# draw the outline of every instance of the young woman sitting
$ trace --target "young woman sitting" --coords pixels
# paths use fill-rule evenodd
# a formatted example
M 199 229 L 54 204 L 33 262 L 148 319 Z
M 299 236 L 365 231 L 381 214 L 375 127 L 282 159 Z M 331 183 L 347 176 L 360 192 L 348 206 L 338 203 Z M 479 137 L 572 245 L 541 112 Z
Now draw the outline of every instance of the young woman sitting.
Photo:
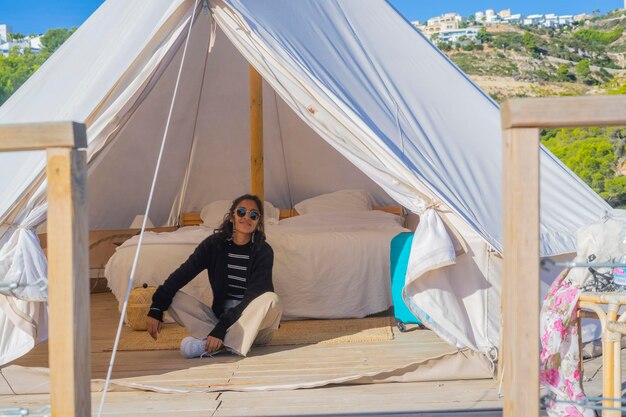
M 181 344 L 181 355 L 190 358 L 212 353 L 224 347 L 237 354 L 246 356 L 253 343 L 265 344 L 270 341 L 273 331 L 278 328 L 282 312 L 280 300 L 274 292 L 272 280 L 273 250 L 265 240 L 263 217 L 263 204 L 257 196 L 246 194 L 234 200 L 220 227 L 197 247 L 191 256 L 159 286 L 154 294 L 147 319 L 147 331 L 156 340 L 162 327 L 163 314 L 167 309 L 174 320 L 188 329 L 192 337 L 184 338 Z M 213 304 L 209 307 L 179 290 L 206 268 L 213 294 Z

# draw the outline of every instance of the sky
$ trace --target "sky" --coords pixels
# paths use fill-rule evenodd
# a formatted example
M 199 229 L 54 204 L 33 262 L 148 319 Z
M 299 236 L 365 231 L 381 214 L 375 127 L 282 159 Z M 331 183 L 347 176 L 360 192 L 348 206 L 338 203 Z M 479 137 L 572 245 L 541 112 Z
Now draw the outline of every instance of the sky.
M 456 12 L 466 17 L 478 11 L 490 8 L 497 11 L 510 8 L 512 13 L 533 14 L 544 14 L 548 13 L 569 14 L 590 13 L 597 9 L 604 13 L 610 10 L 624 7 L 624 0 L 466 0 L 388 0 L 409 21 L 417 20 L 424 21 L 431 17 L 450 12 Z M 49 29 L 64 27 L 69 28 L 80 25 L 104 0 L 0 0 L 0 24 L 8 24 L 14 33 L 30 34 L 43 33 Z

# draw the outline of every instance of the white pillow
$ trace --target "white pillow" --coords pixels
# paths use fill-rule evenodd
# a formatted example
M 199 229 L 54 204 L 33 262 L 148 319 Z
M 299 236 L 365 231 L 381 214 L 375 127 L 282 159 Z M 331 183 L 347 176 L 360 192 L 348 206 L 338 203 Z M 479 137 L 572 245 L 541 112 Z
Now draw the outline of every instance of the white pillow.
M 264 225 L 273 224 L 278 224 L 280 214 L 280 210 L 268 201 L 264 201 Z
M 223 221 L 225 216 L 228 212 L 232 203 L 232 200 L 218 200 L 213 202 L 206 205 L 201 211 L 200 216 L 204 225 L 210 228 L 214 229 L 219 227 Z
M 372 203 L 370 194 L 364 190 L 342 190 L 314 197 L 303 201 L 295 205 L 294 207 L 300 215 L 311 213 L 338 212 L 339 211 L 367 211 L 372 210 Z

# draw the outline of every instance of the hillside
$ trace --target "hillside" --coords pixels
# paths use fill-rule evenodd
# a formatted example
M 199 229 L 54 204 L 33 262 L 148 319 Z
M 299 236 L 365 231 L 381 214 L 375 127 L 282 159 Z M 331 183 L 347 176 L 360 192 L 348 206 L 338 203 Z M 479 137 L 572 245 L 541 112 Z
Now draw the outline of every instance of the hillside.
M 626 94 L 626 12 L 622 10 L 595 18 L 574 26 L 560 29 L 503 25 L 482 27 L 479 32 L 478 40 L 462 39 L 454 44 L 437 43 L 441 50 L 445 53 L 484 90 L 498 102 L 514 97 L 529 97 L 610 94 Z M 614 207 L 626 208 L 626 128 L 616 128 L 602 129 L 550 129 L 542 132 L 542 143 Z
M 603 94 L 626 83 L 626 12 L 621 10 L 568 27 L 553 29 L 530 26 L 493 25 L 482 27 L 477 40 L 463 39 L 453 44 L 437 43 L 440 48 L 465 72 L 498 101 L 508 97 L 531 97 L 555 95 L 576 95 Z

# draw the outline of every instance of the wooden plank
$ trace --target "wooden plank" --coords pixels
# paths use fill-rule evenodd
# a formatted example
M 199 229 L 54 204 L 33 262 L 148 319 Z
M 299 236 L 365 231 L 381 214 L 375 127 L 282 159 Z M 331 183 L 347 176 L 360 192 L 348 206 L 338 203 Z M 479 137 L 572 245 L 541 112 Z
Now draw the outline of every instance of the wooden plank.
M 298 216 L 298 212 L 294 209 L 280 209 L 279 220 L 281 220 L 292 217 Z
M 107 392 L 107 398 L 103 412 L 103 416 L 122 416 L 126 417 L 133 416 L 200 416 L 204 417 L 209 416 L 218 408 L 221 402 L 216 399 L 219 394 L 205 393 L 184 393 L 162 394 L 151 392 L 130 391 L 126 392 Z M 0 403 L 4 406 L 10 406 L 26 408 L 32 410 L 49 404 L 49 395 L 29 395 L 27 396 L 0 397 Z M 102 393 L 91 393 L 94 402 L 100 402 Z M 93 415 L 97 414 L 95 409 Z
M 502 128 L 506 129 L 522 127 L 575 127 L 598 126 L 617 126 L 626 124 L 626 96 L 619 95 L 615 96 L 558 97 L 514 99 L 508 100 L 501 106 Z
M 200 214 L 200 212 L 188 212 L 186 213 L 181 213 L 180 218 L 180 225 L 181 227 L 194 225 L 198 225 L 202 224 L 202 220 Z
M 503 321 L 504 391 L 504 417 L 523 416 L 531 417 L 539 415 L 539 255 L 539 130 L 535 128 L 503 130 L 504 200 L 503 229 L 504 267 L 502 302 Z
M 69 148 L 49 148 L 47 169 L 48 187 L 48 227 L 49 245 L 48 249 L 49 261 L 49 312 L 50 316 L 49 331 L 50 342 L 49 346 L 51 379 L 51 404 L 53 417 L 76 417 L 87 416 L 91 414 L 90 391 L 90 348 L 88 246 L 88 233 L 86 179 L 86 153 Z
M 407 382 L 400 384 L 385 384 L 341 386 L 311 390 L 284 391 L 280 393 L 280 407 L 276 407 L 276 392 L 248 392 L 244 393 L 226 392 L 220 396 L 221 404 L 216 415 L 224 416 L 247 415 L 332 415 L 396 415 L 410 415 L 427 410 L 439 410 L 439 415 L 458 415 L 454 413 L 470 409 L 501 408 L 501 402 L 495 389 L 496 383 L 492 379 L 469 383 L 462 381 L 415 382 Z M 482 398 L 480 403 L 474 400 L 478 397 Z
M 403 207 L 399 205 L 395 205 L 393 206 L 373 206 L 372 209 L 386 212 L 400 216 L 404 216 L 405 215 Z
M 408 415 L 405 411 L 426 410 L 477 409 L 503 406 L 497 395 L 497 383 L 491 379 L 463 381 L 408 382 L 354 386 L 333 386 L 309 390 L 281 391 L 277 402 L 277 392 L 214 393 L 198 394 L 197 402 L 179 394 L 163 394 L 162 406 L 146 408 L 146 404 L 153 404 L 154 393 L 138 391 L 126 396 L 114 391 L 108 394 L 104 415 L 238 415 L 303 415 L 336 414 L 367 415 L 389 413 Z M 226 355 L 208 359 L 184 359 L 175 351 L 118 352 L 113 378 L 139 375 L 144 382 L 176 383 L 185 388 L 201 388 L 210 383 L 225 381 L 228 376 L 229 382 L 265 378 L 274 382 L 293 381 L 299 369 L 302 379 L 311 377 L 310 373 L 321 375 L 334 369 L 348 373 L 361 369 L 386 368 L 456 350 L 429 330 L 397 333 L 394 340 L 372 343 L 349 343 L 334 345 L 323 345 L 268 347 L 255 347 L 247 358 Z M 119 313 L 117 301 L 111 293 L 91 294 L 93 315 L 92 322 L 92 364 L 94 377 L 104 377 L 111 353 L 99 351 L 98 346 L 112 347 Z M 38 405 L 49 404 L 49 399 L 42 395 L 0 396 L 0 404 Z M 205 408 L 217 407 L 217 414 L 191 410 L 200 409 L 202 396 L 206 399 Z M 18 361 L 22 366 L 32 366 L 33 351 Z M 47 342 L 35 348 L 41 354 L 46 352 Z M 99 394 L 93 392 L 91 397 L 98 401 Z M 97 386 L 102 381 L 92 383 L 92 390 Z M 213 403 L 215 397 L 220 402 L 219 406 Z
M 263 144 L 263 111 L 262 88 L 262 76 L 251 66 L 249 66 L 250 92 L 250 136 L 251 158 L 251 193 L 258 196 L 261 201 L 264 201 L 264 167 Z
M 52 123 L 22 124 L 13 124 L 0 126 L 0 151 L 14 151 L 39 150 L 52 147 L 81 148 L 87 148 L 87 143 L 86 132 L 84 124 L 73 122 L 50 122 Z

